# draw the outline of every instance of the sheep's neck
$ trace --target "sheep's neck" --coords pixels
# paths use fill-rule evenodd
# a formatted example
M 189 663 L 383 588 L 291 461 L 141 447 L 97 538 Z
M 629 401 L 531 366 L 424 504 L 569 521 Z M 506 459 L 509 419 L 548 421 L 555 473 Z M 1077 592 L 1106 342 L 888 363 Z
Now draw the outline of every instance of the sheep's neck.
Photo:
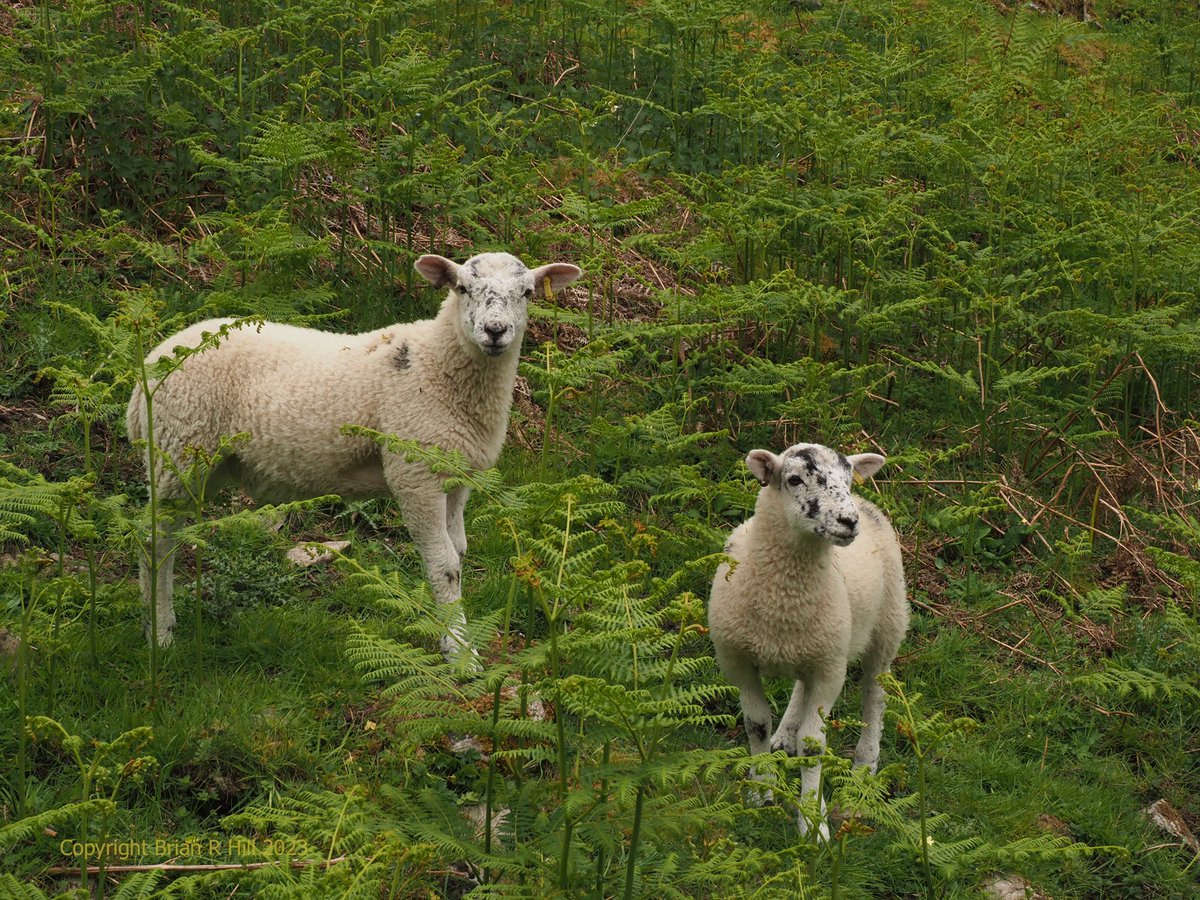
M 454 384 L 454 392 L 447 394 L 460 399 L 470 420 L 478 422 L 489 431 L 498 429 L 502 432 L 506 429 L 512 392 L 519 362 L 521 334 L 517 336 L 509 350 L 499 357 L 488 356 L 462 331 L 458 299 L 452 294 L 443 304 L 435 320 L 434 336 L 435 352 L 441 361 L 436 374 Z M 497 403 L 498 396 L 504 401 Z
M 827 540 L 807 532 L 797 532 L 790 524 L 777 497 L 765 496 L 765 490 L 760 496 L 752 522 L 752 532 L 748 536 L 747 545 L 763 555 L 760 564 L 769 567 L 785 579 L 797 584 L 809 584 L 815 574 L 825 572 L 833 564 L 834 546 Z M 811 596 L 807 590 L 802 590 L 800 596 Z M 771 610 L 760 610 L 766 615 Z
M 783 555 L 796 560 L 802 565 L 827 564 L 832 555 L 833 545 L 826 540 L 809 532 L 794 529 L 779 504 L 771 499 L 764 503 L 761 499 L 756 506 L 754 520 L 759 546 L 771 546 L 774 552 L 782 551 Z

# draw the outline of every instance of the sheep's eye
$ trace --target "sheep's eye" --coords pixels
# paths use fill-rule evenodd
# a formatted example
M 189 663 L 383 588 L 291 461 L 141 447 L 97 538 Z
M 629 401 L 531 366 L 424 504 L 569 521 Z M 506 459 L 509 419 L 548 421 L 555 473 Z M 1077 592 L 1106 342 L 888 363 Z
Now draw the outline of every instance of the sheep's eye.
M 532 296 L 533 292 L 533 288 L 526 288 L 523 293 L 524 299 L 528 299 Z
M 787 479 L 789 485 L 793 486 L 797 486 L 801 483 L 802 479 L 799 475 L 793 474 Z
M 457 286 L 459 291 L 464 294 L 469 296 L 471 293 L 470 287 L 467 285 L 460 282 Z

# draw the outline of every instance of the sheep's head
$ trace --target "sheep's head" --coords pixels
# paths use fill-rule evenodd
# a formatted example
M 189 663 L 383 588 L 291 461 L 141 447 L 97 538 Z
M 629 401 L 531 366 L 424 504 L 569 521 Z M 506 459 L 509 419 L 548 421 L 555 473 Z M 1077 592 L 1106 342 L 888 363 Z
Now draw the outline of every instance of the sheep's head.
M 552 263 L 530 270 L 518 258 L 506 253 L 482 253 L 459 265 L 438 255 L 424 255 L 415 262 L 415 269 L 436 287 L 449 287 L 458 300 L 461 326 L 465 335 L 484 353 L 490 356 L 501 356 L 512 347 L 519 346 L 526 324 L 528 300 L 543 293 L 548 279 L 552 291 L 557 292 L 577 279 L 582 273 L 578 267 L 565 263 Z
M 859 534 L 859 519 L 857 509 L 851 497 L 854 472 L 868 478 L 883 466 L 885 458 L 879 454 L 867 453 L 847 457 L 825 446 L 816 444 L 797 444 L 777 455 L 765 450 L 752 450 L 746 458 L 747 466 L 765 490 L 778 491 L 788 522 L 794 531 L 818 536 L 840 546 L 849 545 Z

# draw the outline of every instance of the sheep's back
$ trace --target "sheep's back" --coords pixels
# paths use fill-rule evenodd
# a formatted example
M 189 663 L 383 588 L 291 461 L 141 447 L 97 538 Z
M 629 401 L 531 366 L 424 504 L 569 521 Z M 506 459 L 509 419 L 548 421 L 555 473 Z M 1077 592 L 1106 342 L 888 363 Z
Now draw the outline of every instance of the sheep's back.
M 341 424 L 350 423 L 376 427 L 376 411 L 384 385 L 366 371 L 373 357 L 362 349 L 370 335 L 343 335 L 275 323 L 235 328 L 217 344 L 189 357 L 157 387 L 154 398 L 155 434 L 159 446 L 177 459 L 186 446 L 216 449 L 221 438 L 245 432 L 251 437 L 234 448 L 239 479 L 258 499 L 278 499 L 326 493 L 369 496 L 387 491 L 378 464 L 379 450 L 373 442 L 340 434 Z M 194 347 L 202 343 L 204 331 L 211 333 L 235 320 L 215 319 L 197 323 L 163 342 L 148 357 L 149 362 L 171 354 L 176 346 Z

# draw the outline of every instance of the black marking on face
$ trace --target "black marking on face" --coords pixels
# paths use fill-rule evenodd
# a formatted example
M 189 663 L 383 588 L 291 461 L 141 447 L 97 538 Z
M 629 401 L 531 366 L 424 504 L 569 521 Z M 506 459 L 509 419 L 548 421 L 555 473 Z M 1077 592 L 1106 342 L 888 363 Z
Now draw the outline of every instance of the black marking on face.
M 468 270 L 470 274 L 475 278 L 478 274 L 478 264 L 477 260 L 471 260 L 468 264 Z
M 819 499 L 814 497 L 814 498 L 809 499 L 807 506 L 807 516 L 814 519 L 817 518 L 820 512 L 820 503 Z
M 393 363 L 398 370 L 405 371 L 410 367 L 409 350 L 406 343 L 401 343 L 393 355 Z
M 826 487 L 828 483 L 828 479 L 826 475 L 818 471 L 816 479 L 818 486 L 822 487 Z
M 795 452 L 796 457 L 804 461 L 806 471 L 810 474 L 815 473 L 819 468 L 813 451 L 809 448 L 803 448 Z
M 767 727 L 765 723 L 757 722 L 750 722 L 748 725 L 750 731 L 757 741 L 764 741 L 767 737 Z
M 453 585 L 459 580 L 459 572 L 452 570 L 446 570 L 444 574 L 448 583 Z
M 845 455 L 839 453 L 837 454 L 839 463 L 849 472 L 853 472 L 853 466 Z

